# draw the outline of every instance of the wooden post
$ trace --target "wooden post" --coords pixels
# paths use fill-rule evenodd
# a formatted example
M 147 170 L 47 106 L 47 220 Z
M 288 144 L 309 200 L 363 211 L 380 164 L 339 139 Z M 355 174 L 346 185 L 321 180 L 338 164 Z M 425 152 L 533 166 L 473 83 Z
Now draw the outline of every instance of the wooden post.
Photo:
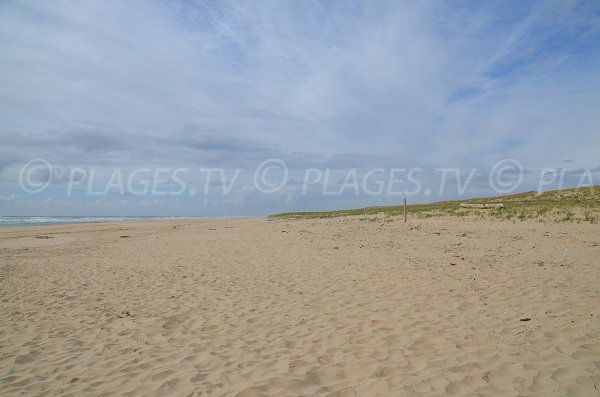
M 404 201 L 404 223 L 408 222 L 407 221 L 407 201 L 405 196 Z

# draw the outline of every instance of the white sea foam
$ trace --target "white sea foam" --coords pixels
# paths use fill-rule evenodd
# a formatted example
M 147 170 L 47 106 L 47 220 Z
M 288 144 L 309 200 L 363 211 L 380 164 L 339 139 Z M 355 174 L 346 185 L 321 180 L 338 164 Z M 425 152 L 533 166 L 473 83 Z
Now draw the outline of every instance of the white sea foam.
M 63 224 L 92 223 L 117 222 L 141 220 L 158 220 L 181 219 L 194 219 L 190 217 L 134 217 L 112 216 L 105 217 L 99 216 L 59 216 L 55 217 L 47 216 L 0 216 L 0 227 L 27 226 Z

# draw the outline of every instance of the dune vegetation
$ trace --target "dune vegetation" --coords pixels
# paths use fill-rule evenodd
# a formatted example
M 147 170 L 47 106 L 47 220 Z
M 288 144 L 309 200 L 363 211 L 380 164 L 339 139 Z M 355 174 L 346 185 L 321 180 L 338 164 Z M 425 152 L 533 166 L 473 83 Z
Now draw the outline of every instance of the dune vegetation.
M 415 204 L 407 206 L 407 212 L 410 218 L 420 218 L 446 216 L 472 217 L 517 221 L 535 220 L 540 222 L 567 223 L 598 223 L 600 219 L 600 186 L 590 186 L 581 188 L 556 190 L 539 193 L 534 191 L 504 196 L 438 202 L 429 204 Z M 357 216 L 366 221 L 376 221 L 383 217 L 388 221 L 394 221 L 400 219 L 403 215 L 404 207 L 400 205 L 318 212 L 297 212 L 274 214 L 270 218 L 302 219 L 321 218 L 330 218 L 344 216 Z M 496 203 L 502 203 L 505 207 L 501 209 L 470 209 L 460 208 L 461 203 L 479 204 Z

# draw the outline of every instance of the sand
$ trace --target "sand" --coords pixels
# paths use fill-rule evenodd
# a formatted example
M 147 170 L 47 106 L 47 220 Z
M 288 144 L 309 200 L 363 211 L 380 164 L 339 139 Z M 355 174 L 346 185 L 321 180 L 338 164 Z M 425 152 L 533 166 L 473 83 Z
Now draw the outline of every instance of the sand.
M 341 218 L 297 221 L 259 219 L 74 225 L 0 230 L 0 395 L 97 396 L 101 395 L 230 396 L 600 396 L 600 227 L 596 225 L 523 223 L 452 218 L 426 219 L 403 224 L 400 220 Z

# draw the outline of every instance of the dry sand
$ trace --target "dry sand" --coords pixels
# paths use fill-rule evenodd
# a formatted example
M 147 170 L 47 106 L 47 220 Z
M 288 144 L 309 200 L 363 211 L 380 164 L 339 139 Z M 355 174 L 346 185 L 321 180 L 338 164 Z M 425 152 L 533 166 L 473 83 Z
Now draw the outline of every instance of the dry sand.
M 341 219 L 292 221 L 259 219 L 245 220 L 157 222 L 84 225 L 0 230 L 0 395 L 95 396 L 99 395 L 230 396 L 600 396 L 600 227 L 596 225 L 552 225 L 446 218 L 404 223 Z

